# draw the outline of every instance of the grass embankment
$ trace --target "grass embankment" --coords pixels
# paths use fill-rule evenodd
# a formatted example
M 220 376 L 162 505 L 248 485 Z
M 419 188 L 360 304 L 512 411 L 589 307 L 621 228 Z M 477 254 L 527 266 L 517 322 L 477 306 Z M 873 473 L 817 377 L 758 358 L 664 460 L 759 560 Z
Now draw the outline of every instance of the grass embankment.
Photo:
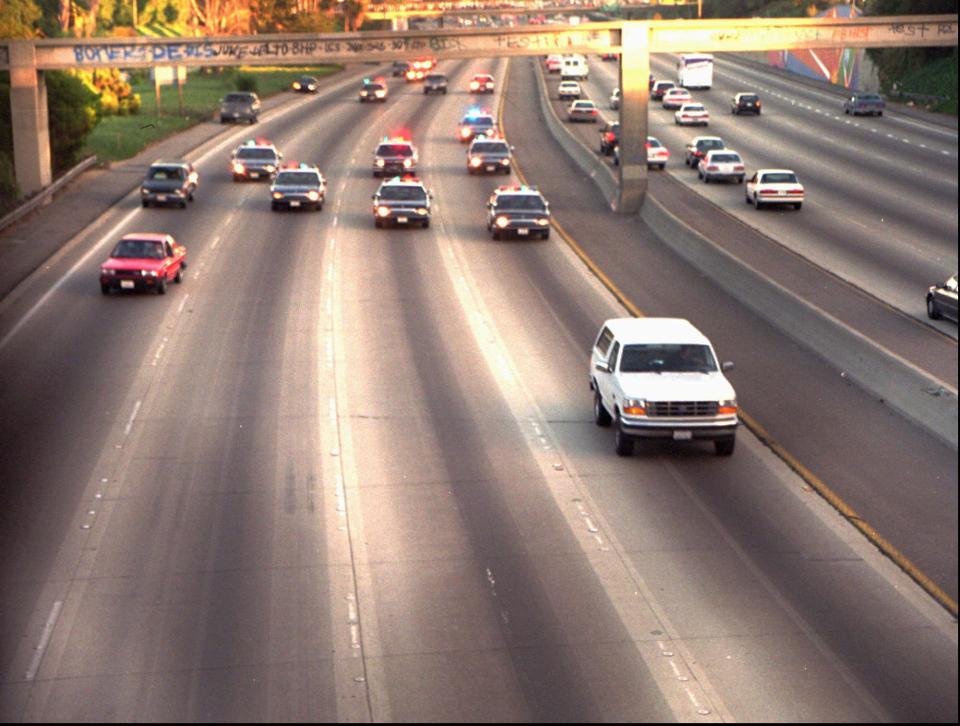
M 932 100 L 928 103 L 924 98 L 917 99 L 916 105 L 926 107 L 933 111 L 956 116 L 958 112 L 958 69 L 956 52 L 953 57 L 942 58 L 927 64 L 922 68 L 904 77 L 898 88 L 905 93 L 939 97 L 946 100 Z M 891 99 L 909 101 L 910 97 L 897 98 L 896 94 L 891 94 Z
M 87 139 L 86 152 L 94 154 L 102 161 L 112 161 L 130 158 L 151 144 L 196 124 L 211 120 L 219 106 L 219 100 L 228 92 L 238 90 L 238 79 L 245 75 L 255 79 L 257 93 L 263 98 L 289 89 L 292 81 L 304 74 L 321 77 L 341 70 L 340 66 L 286 68 L 272 67 L 243 67 L 220 73 L 210 73 L 200 70 L 189 74 L 183 86 L 183 116 L 179 115 L 178 93 L 175 85 L 161 86 L 161 114 L 157 114 L 154 85 L 149 76 L 139 74 L 130 80 L 135 92 L 141 95 L 141 112 L 131 116 L 110 116 L 102 118 Z

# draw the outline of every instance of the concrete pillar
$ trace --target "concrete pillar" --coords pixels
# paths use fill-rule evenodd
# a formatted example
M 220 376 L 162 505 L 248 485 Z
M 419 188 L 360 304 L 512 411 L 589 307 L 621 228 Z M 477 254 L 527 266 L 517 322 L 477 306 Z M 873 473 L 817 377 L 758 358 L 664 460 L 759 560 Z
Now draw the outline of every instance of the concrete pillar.
M 624 22 L 621 38 L 623 51 L 620 60 L 620 83 L 621 95 L 620 118 L 620 140 L 619 193 L 615 208 L 616 213 L 633 214 L 639 211 L 647 192 L 648 174 L 646 144 L 648 132 L 649 72 L 649 24 L 641 21 Z
M 22 193 L 26 195 L 40 190 L 51 183 L 52 177 L 46 87 L 42 73 L 36 69 L 34 44 L 28 41 L 9 41 L 11 88 L 10 94 L 14 163 L 17 181 Z

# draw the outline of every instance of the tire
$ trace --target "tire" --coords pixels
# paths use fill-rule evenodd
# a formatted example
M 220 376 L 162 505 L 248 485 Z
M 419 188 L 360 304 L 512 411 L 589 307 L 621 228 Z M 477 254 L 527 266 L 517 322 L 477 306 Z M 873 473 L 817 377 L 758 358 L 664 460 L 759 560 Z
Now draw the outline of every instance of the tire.
M 882 117 L 883 116 L 883 112 L 881 111 L 882 112 L 878 112 L 877 115 L 878 117 Z
M 191 191 L 188 196 L 188 201 L 190 202 L 194 202 L 194 193 Z
M 278 211 L 279 209 L 279 205 L 275 202 L 271 202 L 271 210 L 274 211 Z
M 381 218 L 375 218 L 375 228 L 379 229 L 383 227 Z
M 422 225 L 425 229 L 430 227 L 430 219 L 428 218 L 424 219 Z
M 142 207 L 144 208 L 148 208 L 149 206 L 149 202 L 146 200 L 142 200 Z
M 749 205 L 752 203 L 749 194 L 745 194 L 745 203 Z
M 102 295 L 109 295 L 110 293 L 110 286 L 107 284 L 101 283 L 100 287 Z
M 181 284 L 183 281 L 183 269 L 182 265 L 178 269 L 176 274 L 174 278 L 174 283 Z
M 314 205 L 314 211 L 318 211 L 316 212 L 322 211 L 324 202 L 322 200 Z
M 737 184 L 742 184 L 744 180 L 744 178 L 743 176 L 739 176 L 738 178 L 737 176 Z
M 665 168 L 665 163 L 662 163 L 658 165 L 659 170 L 663 171 Z
M 634 449 L 634 440 L 628 436 L 624 434 L 620 426 L 619 417 L 615 417 L 612 422 L 615 427 L 614 442 L 615 453 L 621 457 L 628 457 L 632 456 Z
M 185 200 L 181 200 L 178 205 L 180 209 L 185 209 L 187 206 L 187 201 Z
M 929 318 L 934 320 L 938 320 L 942 318 L 942 316 L 938 310 L 937 310 L 935 302 L 932 296 L 928 296 L 926 303 L 927 309 L 927 313 Z
M 718 456 L 730 456 L 733 454 L 735 447 L 735 437 L 731 437 L 726 439 L 718 439 L 714 441 L 715 453 Z
M 498 241 L 502 240 L 501 239 L 501 233 L 499 230 L 495 229 L 493 230 L 492 231 L 492 236 L 493 240 Z
M 165 278 L 161 277 L 158 281 L 156 291 L 158 295 L 166 295 L 166 290 L 167 282 Z
M 799 211 L 802 207 L 802 203 L 798 202 L 793 205 L 795 210 Z
M 605 428 L 610 426 L 612 422 L 612 418 L 603 405 L 599 392 L 595 392 L 594 401 L 594 418 L 596 426 Z

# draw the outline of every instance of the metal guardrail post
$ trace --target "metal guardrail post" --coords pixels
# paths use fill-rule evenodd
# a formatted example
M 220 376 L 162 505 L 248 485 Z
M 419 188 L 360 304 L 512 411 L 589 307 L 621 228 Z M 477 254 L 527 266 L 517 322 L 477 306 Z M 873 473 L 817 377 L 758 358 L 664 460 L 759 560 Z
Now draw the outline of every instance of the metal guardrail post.
M 649 26 L 646 22 L 630 21 L 624 23 L 621 33 L 620 85 L 621 93 L 619 155 L 619 194 L 614 211 L 623 214 L 633 214 L 639 211 L 645 198 L 648 181 L 646 142 L 648 128 L 649 74 Z

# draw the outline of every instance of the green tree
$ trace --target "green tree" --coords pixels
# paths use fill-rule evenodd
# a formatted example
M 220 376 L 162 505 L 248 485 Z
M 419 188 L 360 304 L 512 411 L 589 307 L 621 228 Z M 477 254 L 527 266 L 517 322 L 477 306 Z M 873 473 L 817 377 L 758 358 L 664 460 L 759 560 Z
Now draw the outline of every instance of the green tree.
M 67 170 L 79 161 L 80 152 L 84 145 L 86 137 L 98 121 L 97 106 L 98 100 L 96 94 L 89 90 L 82 81 L 67 72 L 59 71 L 50 71 L 45 74 L 47 89 L 49 128 L 52 161 L 55 173 Z
M 37 24 L 41 18 L 40 9 L 33 0 L 3 0 L 0 4 L 0 38 L 17 38 L 22 39 L 35 37 L 37 33 Z

